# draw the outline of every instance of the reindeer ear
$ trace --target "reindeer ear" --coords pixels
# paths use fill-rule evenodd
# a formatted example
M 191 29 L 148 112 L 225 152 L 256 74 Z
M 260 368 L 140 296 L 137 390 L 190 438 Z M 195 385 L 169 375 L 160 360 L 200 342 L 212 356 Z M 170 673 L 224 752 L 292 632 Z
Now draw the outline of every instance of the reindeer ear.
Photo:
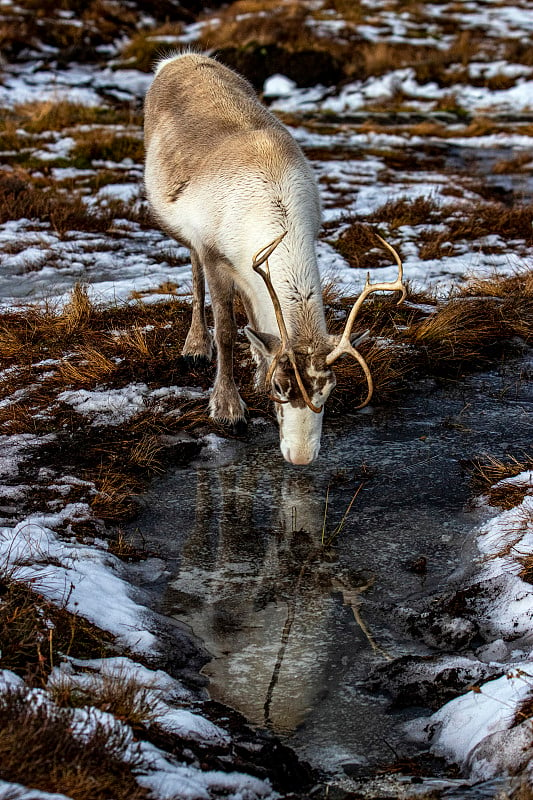
M 363 341 L 369 336 L 370 332 L 371 331 L 367 330 L 362 333 L 352 333 L 350 336 L 350 342 L 351 346 L 355 348 Z M 335 349 L 339 343 L 341 339 L 341 334 L 331 334 L 328 336 L 329 344 L 331 350 Z
M 251 344 L 264 356 L 268 358 L 273 357 L 276 352 L 280 349 L 281 343 L 280 339 L 276 336 L 268 333 L 260 332 L 256 332 L 248 326 L 243 330 Z
M 352 347 L 356 348 L 360 343 L 367 339 L 370 334 L 370 330 L 368 329 L 361 333 L 351 334 L 350 338 L 350 342 Z

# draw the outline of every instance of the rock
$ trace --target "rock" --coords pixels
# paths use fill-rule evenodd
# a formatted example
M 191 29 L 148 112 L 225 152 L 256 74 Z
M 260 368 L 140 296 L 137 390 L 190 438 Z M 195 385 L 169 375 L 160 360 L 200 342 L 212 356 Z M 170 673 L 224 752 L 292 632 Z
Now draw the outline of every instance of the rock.
M 519 774 L 528 767 L 533 767 L 533 756 L 531 746 L 531 720 L 526 720 L 519 725 L 508 730 L 498 731 L 484 738 L 470 754 L 467 766 L 470 777 L 474 780 L 483 781 L 506 774 Z
M 370 685 L 374 691 L 386 691 L 392 698 L 396 706 L 403 707 L 420 704 L 435 709 L 464 692 L 472 685 L 502 674 L 503 669 L 480 661 L 462 656 L 447 656 L 431 657 L 404 656 L 373 670 Z

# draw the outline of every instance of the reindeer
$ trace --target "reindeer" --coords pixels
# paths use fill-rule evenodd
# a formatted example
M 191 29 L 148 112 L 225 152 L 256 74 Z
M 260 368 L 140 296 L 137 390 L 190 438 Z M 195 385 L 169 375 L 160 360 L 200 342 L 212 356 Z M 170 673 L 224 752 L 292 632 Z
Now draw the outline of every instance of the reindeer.
M 315 246 L 322 217 L 317 187 L 310 165 L 290 133 L 259 101 L 249 82 L 213 59 L 195 53 L 182 53 L 160 61 L 145 101 L 146 190 L 149 203 L 161 227 L 190 249 L 193 281 L 192 322 L 182 351 L 184 356 L 211 359 L 213 348 L 204 313 L 206 276 L 215 323 L 214 336 L 217 352 L 217 370 L 209 405 L 211 418 L 233 426 L 244 421 L 244 406 L 233 378 L 233 349 L 237 331 L 233 309 L 234 291 L 238 290 L 250 324 L 244 329 L 257 365 L 256 386 L 264 382 L 276 405 L 281 451 L 288 462 L 302 465 L 312 462 L 319 452 L 324 404 L 335 385 L 334 362 L 346 352 L 360 362 L 369 388 L 361 407 L 369 402 L 373 390 L 370 372 L 351 335 L 356 314 L 369 293 L 382 290 L 403 292 L 400 302 L 406 297 L 401 262 L 394 249 L 381 240 L 394 256 L 399 270 L 395 282 L 370 284 L 369 279 L 349 315 L 343 334 L 336 337 L 327 332 Z

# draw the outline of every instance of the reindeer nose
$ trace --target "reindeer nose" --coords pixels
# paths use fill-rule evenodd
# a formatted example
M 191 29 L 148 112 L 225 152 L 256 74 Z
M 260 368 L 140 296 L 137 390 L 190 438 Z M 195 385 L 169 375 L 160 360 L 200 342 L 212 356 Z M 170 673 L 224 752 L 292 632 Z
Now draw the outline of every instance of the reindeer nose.
M 320 448 L 320 444 L 311 451 L 307 449 L 303 450 L 293 449 L 291 453 L 291 448 L 286 448 L 282 447 L 282 453 L 286 461 L 294 465 L 307 465 L 313 462 L 316 458 Z

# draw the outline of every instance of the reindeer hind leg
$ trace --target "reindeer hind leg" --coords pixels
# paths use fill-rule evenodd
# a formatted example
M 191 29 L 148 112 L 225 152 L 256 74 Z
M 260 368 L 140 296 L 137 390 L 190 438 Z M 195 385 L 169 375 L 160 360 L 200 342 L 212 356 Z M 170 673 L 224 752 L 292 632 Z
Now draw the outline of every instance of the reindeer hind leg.
M 212 418 L 228 427 L 237 434 L 243 433 L 246 428 L 244 415 L 245 405 L 240 396 L 233 377 L 233 357 L 234 345 L 237 332 L 233 306 L 234 294 L 234 287 L 232 278 L 225 274 L 222 264 L 216 262 L 206 265 L 208 283 L 211 295 L 212 306 L 215 323 L 215 339 L 217 351 L 217 372 L 213 389 L 210 400 L 210 414 Z
M 192 279 L 193 295 L 191 324 L 182 351 L 182 355 L 196 363 L 200 361 L 211 361 L 213 352 L 212 338 L 207 328 L 205 312 L 205 282 L 203 266 L 198 255 L 195 250 L 191 250 Z

